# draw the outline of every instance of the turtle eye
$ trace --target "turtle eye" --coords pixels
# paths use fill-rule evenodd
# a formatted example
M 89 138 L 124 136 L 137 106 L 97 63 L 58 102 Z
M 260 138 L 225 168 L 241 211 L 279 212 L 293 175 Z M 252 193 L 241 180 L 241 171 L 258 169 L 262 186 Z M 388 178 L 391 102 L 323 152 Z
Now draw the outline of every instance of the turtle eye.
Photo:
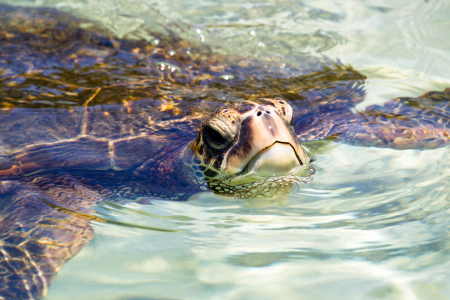
M 205 126 L 203 133 L 209 145 L 216 149 L 222 149 L 229 144 L 229 140 L 220 133 L 215 129 L 209 126 Z

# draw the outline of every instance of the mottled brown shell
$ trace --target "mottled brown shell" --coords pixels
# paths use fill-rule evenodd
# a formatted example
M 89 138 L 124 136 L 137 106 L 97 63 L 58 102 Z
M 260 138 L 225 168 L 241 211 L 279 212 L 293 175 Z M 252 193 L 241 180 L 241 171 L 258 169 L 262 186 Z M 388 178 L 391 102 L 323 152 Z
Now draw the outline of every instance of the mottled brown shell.
M 7 177 L 15 177 L 55 168 L 90 170 L 126 170 L 135 168 L 164 150 L 171 143 L 181 149 L 184 142 L 194 138 L 202 121 L 213 112 L 229 103 L 239 102 L 261 96 L 269 98 L 280 96 L 288 100 L 309 101 L 330 107 L 325 98 L 347 88 L 347 82 L 365 78 L 350 68 L 335 66 L 330 62 L 311 57 L 285 59 L 282 63 L 274 60 L 261 61 L 214 54 L 206 47 L 198 47 L 184 40 L 151 33 L 160 42 L 156 44 L 143 41 L 121 40 L 108 36 L 106 30 L 92 26 L 87 30 L 80 28 L 80 23 L 87 22 L 50 8 L 35 8 L 19 9 L 4 4 L 0 7 L 1 51 L 0 67 L 4 70 L 0 76 L 1 118 L 0 125 L 0 174 Z M 351 106 L 362 99 L 360 88 L 352 88 L 341 100 Z M 319 88 L 322 99 L 315 99 Z M 325 79 L 330 89 L 323 87 Z
M 86 21 L 52 8 L 21 8 L 0 4 L 0 282 L 0 298 L 44 298 L 51 282 L 66 260 L 76 254 L 93 237 L 89 220 L 103 220 L 91 215 L 92 206 L 105 199 L 135 199 L 144 203 L 153 197 L 176 200 L 185 199 L 207 189 L 194 156 L 183 150 L 195 138 L 202 123 L 209 115 L 220 109 L 227 122 L 237 121 L 227 111 L 226 105 L 259 98 L 276 99 L 288 102 L 293 107 L 292 123 L 299 140 L 303 142 L 331 137 L 353 144 L 397 148 L 427 148 L 447 145 L 449 141 L 449 110 L 450 90 L 429 93 L 417 98 L 397 98 L 382 106 L 371 107 L 365 112 L 354 114 L 351 109 L 364 98 L 363 82 L 365 77 L 350 67 L 335 63 L 327 59 L 308 56 L 290 57 L 245 58 L 215 54 L 209 47 L 181 39 L 171 32 L 164 34 L 149 32 L 150 40 L 117 39 L 106 30 L 95 24 L 85 30 L 82 26 Z M 263 188 L 284 190 L 283 183 L 276 180 Z

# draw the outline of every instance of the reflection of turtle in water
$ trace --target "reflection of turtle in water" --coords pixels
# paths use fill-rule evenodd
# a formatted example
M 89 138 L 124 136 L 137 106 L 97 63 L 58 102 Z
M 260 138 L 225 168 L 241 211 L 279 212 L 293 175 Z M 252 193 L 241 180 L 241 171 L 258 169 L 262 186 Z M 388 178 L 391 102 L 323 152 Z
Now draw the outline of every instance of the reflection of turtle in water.
M 397 98 L 381 106 L 370 106 L 365 112 L 354 114 L 350 109 L 363 99 L 363 76 L 350 67 L 311 57 L 289 57 L 255 60 L 214 54 L 205 46 L 198 47 L 174 36 L 153 34 L 153 42 L 113 39 L 105 32 L 86 22 L 54 9 L 36 8 L 18 8 L 2 5 L 0 9 L 0 227 L 0 298 L 38 298 L 46 295 L 49 284 L 65 262 L 92 239 L 91 219 L 102 221 L 89 213 L 99 201 L 127 199 L 144 202 L 152 198 L 183 200 L 203 191 L 239 198 L 269 197 L 288 193 L 294 185 L 311 180 L 309 158 L 299 142 L 330 138 L 361 146 L 391 147 L 396 149 L 417 148 L 421 149 L 445 146 L 449 140 L 449 112 L 450 88 L 443 92 L 430 92 L 418 98 Z

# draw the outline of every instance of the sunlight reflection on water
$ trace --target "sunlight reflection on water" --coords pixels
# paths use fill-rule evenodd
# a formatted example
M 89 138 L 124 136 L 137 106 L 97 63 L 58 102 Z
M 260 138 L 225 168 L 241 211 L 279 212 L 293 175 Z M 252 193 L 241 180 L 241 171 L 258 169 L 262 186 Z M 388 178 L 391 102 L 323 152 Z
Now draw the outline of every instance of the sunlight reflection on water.
M 278 199 L 239 200 L 223 199 L 206 192 L 187 202 L 151 201 L 151 205 L 102 203 L 96 211 L 107 223 L 94 223 L 95 239 L 63 268 L 50 290 L 48 299 L 270 299 L 282 297 L 286 299 L 380 299 L 445 299 L 449 294 L 449 196 L 450 192 L 448 148 L 425 151 L 399 151 L 386 149 L 362 148 L 324 142 L 309 144 L 317 173 L 310 186 Z M 450 40 L 445 38 L 450 30 L 450 5 L 445 1 L 316 1 L 312 3 L 293 1 L 242 2 L 236 1 L 134 1 L 21 1 L 14 4 L 51 5 L 99 21 L 120 37 L 143 38 L 154 41 L 148 30 L 163 31 L 167 27 L 184 37 L 221 47 L 221 52 L 248 55 L 299 55 L 303 53 L 323 54 L 350 64 L 368 76 L 367 99 L 355 108 L 359 110 L 370 104 L 379 104 L 398 96 L 417 96 L 428 90 L 442 90 L 450 85 Z

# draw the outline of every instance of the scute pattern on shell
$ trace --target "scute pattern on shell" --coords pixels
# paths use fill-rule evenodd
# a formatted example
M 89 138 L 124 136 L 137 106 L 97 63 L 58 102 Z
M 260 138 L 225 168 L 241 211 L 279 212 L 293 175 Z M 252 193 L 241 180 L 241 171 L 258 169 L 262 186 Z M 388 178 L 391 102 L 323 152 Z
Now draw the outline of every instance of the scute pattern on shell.
M 293 107 L 293 126 L 300 142 L 331 138 L 357 145 L 424 149 L 444 146 L 449 144 L 449 113 L 450 89 L 440 92 L 431 92 L 417 98 L 397 98 L 381 106 L 369 107 L 367 111 L 354 114 L 351 109 L 364 98 L 364 76 L 350 67 L 327 59 L 310 56 L 269 56 L 256 59 L 217 54 L 208 47 L 181 39 L 172 32 L 148 34 L 159 41 L 158 45 L 142 40 L 115 37 L 102 27 L 53 8 L 21 8 L 0 4 L 0 275 L 0 298 L 45 298 L 50 283 L 66 261 L 93 238 L 89 220 L 104 221 L 91 214 L 92 208 L 101 200 L 146 202 L 156 198 L 183 200 L 208 189 L 203 177 L 212 177 L 213 192 L 233 197 L 265 197 L 268 188 L 277 190 L 274 194 L 281 194 L 291 189 L 283 178 L 269 179 L 257 187 L 253 183 L 226 190 L 221 185 L 218 158 L 201 147 L 202 138 L 199 134 L 194 147 L 186 148 L 194 138 L 206 117 L 221 109 L 227 122 L 236 121 L 226 105 L 244 103 L 235 107 L 239 112 L 248 109 L 243 101 L 259 99 L 283 99 L 273 103 L 282 111 L 283 100 Z M 94 24 L 88 29 L 82 29 L 82 24 L 87 22 Z M 201 154 L 200 159 L 191 152 Z

